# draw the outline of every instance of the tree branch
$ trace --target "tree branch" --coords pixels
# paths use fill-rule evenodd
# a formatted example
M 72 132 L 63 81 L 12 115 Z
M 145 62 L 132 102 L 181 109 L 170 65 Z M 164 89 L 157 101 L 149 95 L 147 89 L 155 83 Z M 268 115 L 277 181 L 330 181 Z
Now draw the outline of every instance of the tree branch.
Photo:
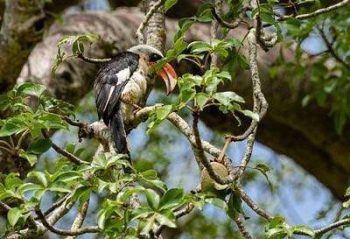
M 68 152 L 57 145 L 52 141 L 51 140 L 52 147 L 56 152 L 66 157 L 67 157 L 68 160 L 75 164 L 79 165 L 84 164 L 88 164 L 88 162 L 86 162 L 80 159 L 71 153 Z M 44 137 L 48 139 L 50 138 L 46 131 L 44 130 L 42 130 L 42 133 Z
M 244 237 L 246 239 L 253 239 L 245 227 L 241 219 L 238 217 L 235 221 L 235 222 L 241 233 Z
M 12 208 L 11 207 L 0 200 L 0 207 L 1 207 L 7 211 L 8 211 Z
M 244 192 L 244 191 L 240 186 L 236 185 L 235 187 L 234 185 L 234 191 L 238 193 L 245 203 L 254 211 L 259 215 L 269 221 L 272 219 L 272 216 L 267 212 L 263 209 L 258 206 L 249 196 L 249 195 Z
M 343 0 L 343 1 L 325 8 L 322 8 L 310 13 L 297 15 L 298 16 L 285 16 L 281 17 L 277 20 L 282 21 L 289 19 L 294 18 L 301 20 L 302 20 L 314 17 L 325 13 L 330 12 L 337 9 L 342 7 L 349 3 L 350 0 Z
M 350 223 L 350 218 L 345 218 L 347 219 L 343 219 L 333 223 L 329 225 L 319 229 L 315 230 L 315 234 L 317 235 L 321 235 L 326 233 L 330 231 L 338 228 L 342 226 L 349 225 Z
M 350 70 L 350 64 L 346 63 L 335 51 L 335 50 L 332 45 L 332 43 L 328 40 L 326 35 L 323 30 L 319 27 L 317 27 L 317 29 L 319 32 L 321 37 L 326 45 L 327 48 L 329 53 L 333 56 L 336 61 L 337 61 L 342 65 L 349 70 Z
M 76 217 L 73 222 L 72 226 L 71 227 L 71 231 L 74 231 L 79 229 L 82 225 L 85 219 L 87 212 L 90 200 L 88 200 L 84 202 L 80 208 Z M 77 237 L 73 236 L 70 236 L 65 239 L 74 239 Z
M 144 38 L 143 32 L 145 28 L 150 21 L 151 18 L 161 6 L 162 2 L 162 0 L 157 0 L 159 1 L 154 2 L 152 6 L 151 5 L 144 19 L 139 26 L 136 32 L 136 36 L 139 44 L 143 44 L 145 43 Z
M 0 93 L 3 93 L 14 86 L 23 66 L 26 62 L 29 55 L 35 44 L 41 40 L 43 33 L 43 23 L 45 15 L 43 11 L 44 1 L 40 0 L 26 1 L 28 0 L 12 0 L 10 1 L 6 1 L 5 9 L 0 34 Z
M 37 208 L 35 211 L 39 219 L 48 230 L 59 235 L 68 236 L 75 236 L 88 233 L 96 233 L 100 232 L 100 229 L 98 227 L 94 226 L 79 228 L 75 230 L 66 230 L 57 228 L 52 225 L 48 222 L 46 218 L 43 214 L 40 209 Z

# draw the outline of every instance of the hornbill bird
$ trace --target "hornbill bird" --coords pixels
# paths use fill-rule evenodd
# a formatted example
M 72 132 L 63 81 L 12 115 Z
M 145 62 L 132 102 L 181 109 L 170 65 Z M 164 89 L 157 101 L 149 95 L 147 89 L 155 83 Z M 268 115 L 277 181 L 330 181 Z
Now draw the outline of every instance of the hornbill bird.
M 129 131 L 135 127 L 133 124 L 135 105 L 142 106 L 144 105 L 153 83 L 152 77 L 150 77 L 151 67 L 155 62 L 163 58 L 163 54 L 154 47 L 147 45 L 137 45 L 124 52 L 119 53 L 110 61 L 100 69 L 95 80 L 94 85 L 96 104 L 99 119 L 103 119 L 104 123 L 108 126 L 114 145 L 116 153 L 129 154 L 126 136 Z M 171 65 L 167 63 L 163 67 L 159 73 L 160 77 L 164 80 L 168 94 L 175 88 L 177 75 Z

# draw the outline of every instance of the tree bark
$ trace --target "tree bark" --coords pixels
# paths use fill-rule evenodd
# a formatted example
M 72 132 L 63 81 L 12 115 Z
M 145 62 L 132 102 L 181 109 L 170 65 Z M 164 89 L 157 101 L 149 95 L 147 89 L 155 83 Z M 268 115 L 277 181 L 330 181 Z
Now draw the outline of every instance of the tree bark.
M 270 79 L 268 72 L 269 66 L 273 63 L 280 51 L 280 46 L 273 48 L 268 54 L 262 51 L 258 53 L 264 92 L 270 105 L 267 117 L 263 119 L 258 131 L 258 140 L 279 153 L 284 154 L 292 158 L 332 191 L 338 199 L 342 199 L 350 171 L 350 138 L 347 137 L 350 127 L 346 127 L 342 136 L 336 134 L 333 125 L 333 120 L 329 115 L 329 111 L 312 104 L 305 108 L 301 107 L 301 99 L 308 89 L 302 89 L 298 92 L 291 91 L 288 87 L 287 80 L 282 71 L 277 79 Z M 143 16 L 138 10 L 130 8 L 117 10 L 111 13 L 83 13 L 64 16 L 65 21 L 64 25 L 57 24 L 52 27 L 44 41 L 36 46 L 29 59 L 29 63 L 22 71 L 19 81 L 25 81 L 29 71 L 37 81 L 45 84 L 51 93 L 57 97 L 76 104 L 91 88 L 98 66 L 83 62 L 78 59 L 70 59 L 62 64 L 53 76 L 50 71 L 51 63 L 56 53 L 56 43 L 63 34 L 73 34 L 91 32 L 100 34 L 102 41 L 97 44 L 93 44 L 88 54 L 94 57 L 105 57 L 113 55 L 118 50 L 126 49 L 135 43 L 135 31 Z M 209 109 L 203 119 L 206 124 L 213 129 L 227 132 L 243 130 L 244 126 L 238 128 L 231 117 L 221 114 L 215 109 Z M 225 89 L 233 89 L 246 98 L 248 102 L 246 107 L 250 107 L 251 88 L 247 83 L 248 72 L 241 70 L 237 70 L 232 83 L 225 85 Z M 196 24 L 187 36 L 187 40 L 202 39 L 207 40 L 209 36 L 209 26 Z M 177 22 L 168 20 L 166 24 L 167 32 L 175 32 Z M 235 36 L 243 36 L 242 28 L 234 32 Z M 294 56 L 290 50 L 283 49 L 290 59 Z M 168 44 L 170 43 L 171 37 L 168 33 Z M 309 81 L 305 76 L 305 82 Z

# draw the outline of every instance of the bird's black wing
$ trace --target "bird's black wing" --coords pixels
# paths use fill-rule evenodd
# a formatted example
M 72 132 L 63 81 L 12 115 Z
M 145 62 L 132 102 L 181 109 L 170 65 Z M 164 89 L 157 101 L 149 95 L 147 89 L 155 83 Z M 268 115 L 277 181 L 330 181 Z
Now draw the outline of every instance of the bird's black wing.
M 127 146 L 126 134 L 123 119 L 122 112 L 120 112 L 120 97 L 126 85 L 135 71 L 138 69 L 139 55 L 129 52 L 125 52 L 119 54 L 103 67 L 100 70 L 97 75 L 94 86 L 95 90 L 97 111 L 100 119 L 102 118 L 104 122 L 108 127 L 112 137 L 114 144 L 117 153 L 129 154 Z
M 110 120 L 111 120 L 118 110 L 120 105 L 120 97 L 123 90 L 132 75 L 136 70 L 138 66 L 139 56 L 136 54 L 129 52 L 120 53 L 108 63 L 100 69 L 95 80 L 94 87 L 95 88 L 96 100 L 97 112 L 100 119 L 102 118 L 105 124 L 109 125 Z

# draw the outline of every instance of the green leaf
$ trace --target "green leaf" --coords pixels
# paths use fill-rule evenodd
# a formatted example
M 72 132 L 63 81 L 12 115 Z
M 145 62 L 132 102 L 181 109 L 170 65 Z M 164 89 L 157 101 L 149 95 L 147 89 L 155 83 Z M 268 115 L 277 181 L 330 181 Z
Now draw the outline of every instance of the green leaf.
M 40 119 L 45 127 L 48 129 L 66 129 L 67 127 L 67 122 L 62 120 L 61 116 L 52 113 L 48 113 L 46 112 L 42 115 L 41 115 Z
M 208 203 L 213 204 L 213 205 L 222 209 L 226 211 L 227 211 L 228 207 L 226 202 L 224 200 L 217 198 L 209 198 L 205 200 Z
M 152 229 L 155 222 L 155 215 L 153 215 L 153 216 L 147 219 L 146 223 L 143 228 L 140 234 L 144 236 L 149 235 L 149 233 Z
M 285 228 L 275 228 L 268 230 L 268 232 L 266 234 L 268 239 L 281 239 L 285 238 L 288 234 Z
M 180 206 L 184 198 L 184 193 L 183 189 L 179 188 L 175 188 L 168 190 L 162 197 L 160 200 L 159 207 L 161 210 L 175 207 Z
M 259 122 L 260 119 L 259 114 L 256 113 L 249 110 L 239 110 L 239 112 L 240 112 L 244 115 L 258 122 Z
M 150 189 L 146 189 L 144 192 L 149 206 L 154 210 L 158 209 L 159 205 L 160 198 L 158 194 L 154 191 Z
M 202 41 L 193 41 L 195 42 L 191 42 L 188 46 L 190 49 L 191 47 L 191 52 L 195 54 L 197 54 L 211 51 L 212 49 L 211 45 L 209 43 Z
M 155 113 L 158 120 L 162 120 L 166 119 L 167 116 L 171 113 L 172 109 L 172 105 L 163 105 L 165 106 L 158 107 L 156 108 Z
M 218 73 L 217 76 L 218 77 L 223 78 L 228 80 L 232 80 L 231 74 L 229 72 L 225 71 L 222 71 Z
M 165 13 L 167 11 L 174 6 L 177 2 L 177 0 L 166 0 L 164 4 L 164 9 Z
M 97 220 L 97 224 L 100 229 L 104 229 L 106 218 L 106 212 L 104 209 L 102 212 L 101 210 L 98 214 Z
M 348 200 L 344 202 L 343 201 L 342 206 L 345 208 L 349 208 L 350 206 L 350 200 Z
M 164 225 L 170 228 L 176 228 L 175 220 L 175 216 L 172 214 L 171 213 L 172 217 L 168 217 L 168 215 L 160 214 L 157 213 L 156 215 L 156 219 L 159 223 L 160 225 Z
M 346 190 L 345 195 L 346 197 L 350 196 L 350 188 L 349 186 Z
M 52 141 L 50 139 L 46 139 L 47 138 L 43 139 L 37 139 L 34 141 L 32 143 L 29 147 L 28 150 L 28 152 L 35 154 L 41 154 L 49 150 L 52 145 Z
M 222 104 L 226 106 L 232 104 L 230 103 L 235 102 L 244 103 L 245 101 L 242 97 L 235 93 L 235 92 L 228 91 L 226 92 L 219 92 L 214 94 L 213 97 L 214 98 L 220 102 Z
M 15 226 L 19 219 L 22 215 L 22 211 L 19 208 L 15 207 L 16 208 L 12 208 L 8 211 L 7 218 L 7 219 L 9 223 L 12 227 Z
M 270 171 L 271 170 L 269 166 L 263 163 L 259 163 L 255 165 L 255 168 L 260 171 L 266 173 Z
M 269 224 L 269 228 L 273 228 L 277 227 L 282 226 L 285 224 L 285 219 L 283 217 L 279 216 L 275 216 L 274 218 L 273 216 L 273 220 L 272 218 Z
M 18 92 L 25 95 L 32 95 L 38 97 L 40 97 L 45 90 L 45 86 L 42 85 L 29 82 L 27 82 L 21 85 L 17 88 L 17 92 Z
M 200 108 L 200 109 L 204 109 L 203 108 L 206 104 L 210 98 L 209 98 L 207 94 L 203 93 L 200 93 L 196 94 L 196 95 L 195 99 L 197 103 Z
M 227 214 L 234 220 L 236 220 L 239 216 L 242 211 L 241 205 L 242 203 L 242 201 L 240 197 L 236 192 L 232 192 L 230 195 L 230 197 L 228 203 L 228 207 Z
M 21 157 L 27 160 L 32 167 L 35 163 L 37 163 L 38 156 L 35 154 L 31 154 L 26 152 L 22 152 L 18 155 Z
M 141 172 L 141 176 L 147 179 L 157 179 L 157 172 L 155 170 L 151 169 L 149 170 L 148 170 Z
M 42 172 L 36 171 L 33 171 L 29 172 L 27 176 L 30 177 L 34 178 L 45 187 L 49 186 L 48 185 L 48 181 L 45 174 Z
M 23 184 L 23 182 L 18 176 L 18 175 L 14 173 L 11 173 L 6 176 L 4 184 L 5 184 L 5 188 L 8 189 L 12 190 L 19 186 Z
M 0 137 L 4 137 L 8 136 L 22 132 L 27 129 L 28 129 L 27 125 L 22 121 L 16 118 L 12 118 L 5 122 L 5 124 L 1 127 L 0 132 Z
M 36 191 L 42 189 L 43 189 L 43 187 L 39 185 L 31 183 L 26 183 L 22 185 L 18 188 L 18 190 L 23 197 L 24 195 L 24 193 L 29 192 Z

